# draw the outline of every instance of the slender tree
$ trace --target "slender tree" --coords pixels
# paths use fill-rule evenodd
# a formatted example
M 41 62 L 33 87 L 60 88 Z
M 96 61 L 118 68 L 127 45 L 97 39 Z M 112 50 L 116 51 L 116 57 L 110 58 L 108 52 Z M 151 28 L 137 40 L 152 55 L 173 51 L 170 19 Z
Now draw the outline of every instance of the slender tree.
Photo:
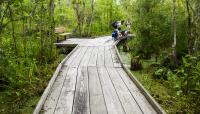
M 92 22 L 93 17 L 94 13 L 94 4 L 95 0 L 91 0 L 91 15 L 89 21 L 89 26 L 87 35 L 90 35 Z
M 15 35 L 15 25 L 14 21 L 15 23 L 13 16 L 14 12 L 13 14 L 13 11 L 9 5 L 9 14 L 12 28 L 12 36 L 14 47 L 15 52 L 14 50 L 15 54 L 17 54 L 17 43 Z
M 176 0 L 173 0 L 173 13 L 172 11 L 173 20 L 172 18 L 173 24 L 173 41 L 174 39 L 172 46 L 172 54 L 175 62 L 175 66 L 177 66 L 178 62 L 177 63 L 176 49 L 177 41 L 176 36 L 177 38 L 176 29 Z

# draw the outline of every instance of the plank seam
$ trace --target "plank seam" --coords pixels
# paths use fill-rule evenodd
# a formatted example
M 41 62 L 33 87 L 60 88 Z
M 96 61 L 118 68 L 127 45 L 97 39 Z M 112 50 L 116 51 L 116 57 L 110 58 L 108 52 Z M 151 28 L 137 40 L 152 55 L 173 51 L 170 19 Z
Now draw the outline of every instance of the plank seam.
M 99 52 L 98 54 L 99 50 L 99 48 L 96 49 L 98 49 L 97 54 L 96 65 L 97 66 L 99 64 L 97 64 Z
M 89 57 L 89 60 L 86 66 L 87 68 L 89 63 L 89 62 L 92 55 L 92 53 L 94 49 L 95 48 L 92 48 L 91 53 Z
M 111 47 L 109 45 L 109 52 L 110 52 L 113 65 L 114 68 L 114 63 L 113 56 L 111 52 Z
M 115 49 L 117 53 L 117 55 L 120 61 L 122 67 L 128 75 L 129 77 L 136 85 L 141 92 L 142 94 L 143 92 L 143 94 L 147 100 L 153 107 L 156 111 L 157 112 L 160 114 L 166 114 L 166 113 L 162 108 L 156 101 L 148 92 L 142 85 L 135 77 L 134 75 L 133 77 L 133 75 L 130 71 L 122 62 L 122 60 L 119 53 L 116 44 L 117 46 L 119 42 L 120 41 L 116 42 L 115 47 Z
M 117 73 L 118 73 L 120 78 L 126 86 L 126 87 L 129 91 L 129 92 L 135 101 L 138 106 L 142 112 L 144 114 L 143 110 L 142 109 L 137 101 L 130 90 L 127 85 L 122 78 L 121 75 L 118 70 L 115 69 Z
M 108 70 L 106 66 L 106 70 L 108 74 L 109 78 L 110 79 L 113 86 L 118 99 L 120 103 L 123 110 L 124 114 L 126 114 L 125 110 L 120 99 L 116 89 L 112 80 L 110 76 L 110 72 Z
M 100 77 L 99 73 L 100 75 L 99 70 L 97 67 L 98 78 L 101 86 L 101 90 L 103 95 L 104 101 L 104 103 L 106 107 L 107 114 L 108 114 L 108 111 L 105 99 L 103 89 Z
M 60 91 L 59 96 L 57 100 L 56 105 L 53 112 L 54 114 L 58 103 L 58 102 L 60 98 L 60 97 L 64 84 L 65 81 L 68 73 L 69 72 L 69 68 L 67 68 L 67 73 L 66 71 L 65 77 L 63 82 L 62 87 Z
M 77 44 L 76 47 L 67 55 L 65 59 L 62 60 L 62 61 L 58 66 L 51 79 L 49 82 L 49 83 L 46 88 L 39 101 L 37 105 L 36 106 L 35 110 L 34 110 L 33 114 L 39 114 L 41 109 L 42 109 L 43 106 L 48 96 L 55 81 L 60 71 L 63 66 L 65 61 L 68 60 L 71 55 L 77 50 L 78 46 Z
M 102 66 L 106 66 L 105 63 L 105 46 L 103 46 L 104 48 L 103 47 L 104 51 L 104 65 Z
M 89 82 L 89 74 L 88 67 L 86 67 L 87 71 L 88 76 L 87 74 L 88 78 L 88 90 L 89 102 L 89 110 L 90 114 L 91 114 L 90 99 L 90 92 L 89 85 L 90 87 Z M 93 50 L 92 49 L 92 51 L 93 51 Z
M 84 47 L 87 49 L 85 50 L 83 50 L 83 47 L 81 50 L 82 52 L 82 49 L 84 52 L 82 56 L 80 57 L 82 57 L 78 63 L 78 66 L 77 67 L 78 69 L 82 60 L 85 55 L 86 51 L 87 53 L 88 47 Z M 76 68 L 76 66 L 73 66 L 75 65 L 71 63 L 73 68 Z M 77 55 L 81 55 L 79 54 L 81 53 L 77 54 L 76 58 L 80 56 Z M 73 59 L 72 63 L 74 61 Z
M 82 57 L 80 61 L 77 69 L 76 82 L 75 87 L 74 96 L 72 108 L 72 114 L 74 111 L 74 104 L 76 95 L 77 87 L 77 80 L 79 73 L 78 71 L 80 67 L 80 64 L 85 54 L 88 48 L 88 46 L 86 50 L 86 51 L 85 51 L 83 56 Z M 89 81 L 89 77 L 88 75 L 88 79 Z M 90 110 L 90 106 L 89 109 Z M 89 83 L 88 84 L 89 86 Z M 89 90 L 88 89 L 88 91 L 89 91 Z M 90 98 L 89 97 L 89 99 L 90 99 Z M 89 111 L 89 112 L 90 112 L 91 111 Z
M 75 88 L 73 101 L 72 108 L 72 114 L 74 110 L 73 104 L 74 105 L 75 100 L 75 96 L 77 87 L 77 83 L 78 71 L 78 67 L 76 70 L 77 74 L 76 72 L 76 79 Z

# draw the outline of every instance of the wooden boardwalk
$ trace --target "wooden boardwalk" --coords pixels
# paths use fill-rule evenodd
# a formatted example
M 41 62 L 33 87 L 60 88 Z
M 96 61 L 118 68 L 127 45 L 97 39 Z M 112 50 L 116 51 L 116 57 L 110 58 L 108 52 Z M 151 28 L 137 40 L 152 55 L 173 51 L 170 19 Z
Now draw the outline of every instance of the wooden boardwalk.
M 57 76 L 54 76 L 49 85 L 43 95 L 34 113 L 35 114 L 39 113 L 44 114 L 149 114 L 166 113 L 157 105 L 152 105 L 152 103 L 144 94 L 144 91 L 140 90 L 137 85 L 129 78 L 129 76 L 122 66 L 115 46 L 115 42 L 109 37 L 100 37 L 102 38 L 90 39 L 69 39 L 59 44 L 63 45 L 78 44 L 78 45 L 73 51 L 70 56 L 65 59 L 59 69 L 57 69 Z M 155 103 L 154 99 L 153 103 Z

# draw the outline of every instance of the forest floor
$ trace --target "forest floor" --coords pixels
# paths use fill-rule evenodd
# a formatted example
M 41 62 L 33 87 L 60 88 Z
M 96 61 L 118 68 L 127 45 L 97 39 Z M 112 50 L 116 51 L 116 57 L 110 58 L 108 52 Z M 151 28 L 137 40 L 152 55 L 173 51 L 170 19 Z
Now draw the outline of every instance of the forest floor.
M 47 67 L 40 67 L 40 71 L 42 72 L 47 69 L 48 69 L 48 71 L 43 73 L 40 79 L 41 80 L 44 82 L 42 86 L 44 87 L 42 88 L 35 87 L 33 88 L 38 88 L 39 93 L 36 92 L 32 90 L 32 91 L 30 90 L 27 92 L 31 93 L 31 96 L 21 95 L 20 97 L 16 98 L 16 96 L 8 95 L 6 95 L 6 92 L 0 92 L 1 96 L 0 100 L 0 114 L 31 114 L 35 108 L 43 92 L 52 76 L 58 65 L 66 56 L 69 52 L 68 52 L 64 54 L 59 54 L 57 58 L 53 61 L 48 64 Z M 36 86 L 38 85 L 33 85 Z M 23 89 L 22 87 L 21 89 Z
M 155 79 L 152 75 L 154 71 L 150 66 L 153 63 L 155 63 L 155 59 L 152 59 L 148 60 L 142 60 L 143 69 L 138 71 L 132 71 L 132 72 L 134 75 L 145 88 L 155 99 L 167 113 L 168 114 L 175 114 L 173 113 L 182 114 L 192 114 L 192 113 L 194 109 L 194 105 L 191 100 L 188 96 L 178 95 L 177 96 L 177 92 L 170 86 L 170 82 L 166 80 L 162 79 Z M 124 64 L 125 64 L 129 67 L 130 67 L 131 59 L 130 60 L 131 56 L 130 53 L 122 51 L 122 46 L 119 45 L 118 48 Z

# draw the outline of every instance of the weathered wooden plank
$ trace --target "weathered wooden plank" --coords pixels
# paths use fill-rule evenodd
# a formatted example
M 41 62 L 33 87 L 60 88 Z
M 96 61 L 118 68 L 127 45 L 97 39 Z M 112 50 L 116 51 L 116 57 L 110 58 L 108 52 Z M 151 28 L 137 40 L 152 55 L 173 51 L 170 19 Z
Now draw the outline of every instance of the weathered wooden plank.
M 123 80 L 130 91 L 132 95 L 138 104 L 141 108 L 144 114 L 155 114 L 157 113 L 150 104 L 144 96 L 139 90 L 136 86 L 130 79 L 126 73 L 122 68 L 118 68 L 117 70 L 120 75 L 122 79 Z
M 85 52 L 86 52 L 88 47 L 81 47 L 82 49 L 79 53 L 76 58 L 75 57 L 73 61 L 70 65 L 70 67 L 78 67 L 80 63 L 83 58 L 84 54 L 85 56 Z
M 43 113 L 46 114 L 53 114 L 57 104 L 57 102 L 59 98 L 61 91 L 61 90 L 63 86 L 66 75 L 68 71 L 68 67 L 67 69 L 62 69 L 62 70 L 58 76 L 55 82 L 54 83 L 54 84 L 48 97 L 47 98 L 45 103 L 43 107 Z M 64 68 L 66 68 L 65 66 Z
M 105 104 L 103 95 L 100 81 L 99 80 L 97 69 L 96 67 L 88 67 L 89 79 L 89 83 L 90 99 L 90 104 L 91 114 L 106 114 L 107 112 L 107 110 Z
M 89 112 L 88 107 L 75 106 L 72 108 L 76 110 L 73 110 L 72 114 L 89 114 Z
M 92 54 L 90 58 L 90 60 L 88 64 L 88 66 L 97 66 L 97 62 L 98 48 L 96 47 L 92 47 L 94 48 L 92 52 Z
M 92 53 L 93 49 L 92 47 L 88 47 L 88 49 L 82 60 L 80 64 L 80 67 L 84 67 L 88 66 L 89 61 Z
M 73 101 L 74 97 L 76 82 L 77 72 L 77 68 L 69 68 L 69 70 L 64 81 L 64 85 L 63 85 L 61 93 L 56 107 L 55 114 L 71 114 L 72 112 Z
M 104 96 L 102 95 L 96 95 L 94 96 L 90 96 L 90 104 L 91 114 L 107 114 L 107 110 L 105 105 Z
M 125 66 L 124 65 L 123 63 L 122 66 L 123 69 L 128 75 L 131 80 L 132 82 L 133 80 L 133 82 L 142 93 L 151 105 L 156 111 L 157 113 L 162 114 L 166 114 L 166 113 L 155 100 L 148 92 L 141 84 L 133 75 L 129 69 Z M 121 57 L 120 56 L 116 46 L 117 44 L 116 42 L 115 47 L 116 51 L 120 61 L 122 61 Z
M 109 47 L 110 46 L 105 46 L 105 66 L 109 67 L 113 67 L 113 63 L 111 53 Z
M 120 77 L 118 73 L 115 68 L 107 68 L 109 74 L 112 82 L 115 88 L 124 109 L 127 114 L 142 114 L 142 112 L 136 101 L 135 101 L 130 92 Z
M 39 114 L 47 98 L 49 94 L 56 79 L 61 69 L 62 68 L 66 66 L 62 65 L 67 61 L 65 60 L 68 60 L 71 55 L 77 50 L 78 46 L 76 46 L 62 61 L 58 66 L 56 69 L 56 70 L 53 75 L 50 81 L 49 82 L 48 86 L 47 87 L 41 97 L 33 113 L 34 114 Z
M 121 64 L 119 60 L 114 46 L 110 46 L 110 51 L 112 56 L 113 64 L 114 62 L 114 67 L 121 67 Z
M 100 81 L 102 86 L 103 93 L 105 100 L 106 105 L 108 113 L 109 114 L 125 114 L 124 110 L 121 104 L 117 94 L 113 85 L 111 81 L 107 71 L 105 67 L 99 67 L 98 69 Z
M 104 46 L 99 46 L 99 48 L 97 49 L 99 49 L 98 53 L 97 62 L 97 66 L 104 66 L 105 65 L 104 61 L 105 63 L 104 59 L 105 60 L 104 56 L 105 58 L 105 51 Z
M 89 103 L 89 98 L 88 83 L 88 76 L 87 67 L 79 67 L 78 70 L 77 83 L 76 88 L 74 101 L 73 108 L 73 112 L 74 114 L 79 113 L 90 114 Z
M 74 59 L 75 59 L 82 49 L 83 48 L 77 47 L 77 49 L 69 58 L 64 64 L 66 66 L 70 66 Z
M 156 114 L 155 108 L 158 107 L 151 104 L 151 98 L 147 99 L 143 94 L 144 91 L 141 92 L 140 87 L 136 86 L 135 81 L 131 81 L 126 73 L 121 68 L 120 61 L 117 54 L 118 54 L 113 42 L 110 37 L 104 37 L 96 39 L 70 39 L 62 43 L 65 44 L 79 44 L 75 52 L 69 57 L 65 63 L 65 67 L 69 68 L 68 73 L 65 68 L 61 69 L 60 73 L 56 79 L 46 100 L 43 109 L 39 112 L 47 114 L 95 114 L 142 114 Z M 67 72 L 66 76 L 60 76 L 66 73 Z

